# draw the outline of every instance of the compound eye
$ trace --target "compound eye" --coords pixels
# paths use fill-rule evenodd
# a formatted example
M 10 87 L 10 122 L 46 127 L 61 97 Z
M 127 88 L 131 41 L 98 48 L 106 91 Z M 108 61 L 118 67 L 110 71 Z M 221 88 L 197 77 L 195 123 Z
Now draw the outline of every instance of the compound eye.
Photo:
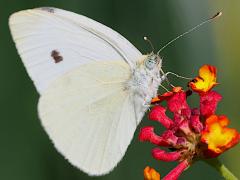
M 155 59 L 149 58 L 151 59 L 147 59 L 145 62 L 145 66 L 150 70 L 151 70 L 156 66 L 156 62 Z

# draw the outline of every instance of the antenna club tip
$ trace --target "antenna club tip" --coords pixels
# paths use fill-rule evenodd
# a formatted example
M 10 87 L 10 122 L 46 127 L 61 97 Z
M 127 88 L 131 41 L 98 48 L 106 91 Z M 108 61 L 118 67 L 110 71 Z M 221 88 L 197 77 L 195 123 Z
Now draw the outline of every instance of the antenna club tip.
M 222 15 L 223 13 L 224 12 L 220 11 L 216 14 L 218 14 L 218 17 Z
M 220 11 L 218 12 L 213 16 L 209 19 L 214 19 L 220 17 L 223 13 Z

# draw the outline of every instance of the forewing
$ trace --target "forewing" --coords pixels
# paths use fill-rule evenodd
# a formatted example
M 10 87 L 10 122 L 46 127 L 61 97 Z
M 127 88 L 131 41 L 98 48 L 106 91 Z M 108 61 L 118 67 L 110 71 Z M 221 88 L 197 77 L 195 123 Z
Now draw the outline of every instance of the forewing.
M 106 61 L 121 60 L 129 62 L 141 55 L 139 51 L 120 35 L 109 28 L 86 17 L 55 8 L 53 12 L 41 9 L 33 9 L 31 10 L 26 10 L 15 13 L 10 18 L 9 23 L 12 35 L 17 47 L 19 53 L 25 66 L 37 89 L 40 94 L 56 79 L 77 66 L 95 61 Z

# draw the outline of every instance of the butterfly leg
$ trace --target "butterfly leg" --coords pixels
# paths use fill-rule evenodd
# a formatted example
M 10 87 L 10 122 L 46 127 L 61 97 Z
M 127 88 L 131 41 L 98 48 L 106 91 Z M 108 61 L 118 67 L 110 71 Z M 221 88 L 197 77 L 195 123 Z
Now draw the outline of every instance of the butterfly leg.
M 160 71 L 162 74 L 161 78 L 163 82 L 164 81 L 166 80 L 167 84 L 171 86 L 172 87 L 174 87 L 170 82 L 168 78 L 167 79 L 167 75 L 169 74 L 165 73 L 161 68 Z M 162 86 L 162 85 L 161 84 L 161 86 Z M 164 89 L 165 89 L 165 88 L 164 87 Z
M 168 76 L 167 75 L 171 74 L 177 77 L 178 78 L 180 78 L 188 80 L 192 80 L 194 78 L 191 78 L 179 75 L 175 73 L 171 72 L 168 72 L 164 75 Z
M 173 75 L 177 77 L 178 78 L 180 78 L 188 80 L 192 80 L 194 78 L 190 78 L 176 74 L 176 73 L 171 72 L 163 73 L 165 72 L 161 69 L 160 68 L 160 72 L 163 74 L 161 78 L 166 78 L 163 80 L 166 80 L 168 84 L 172 87 L 176 87 L 171 83 L 170 82 L 167 77 L 169 75 Z

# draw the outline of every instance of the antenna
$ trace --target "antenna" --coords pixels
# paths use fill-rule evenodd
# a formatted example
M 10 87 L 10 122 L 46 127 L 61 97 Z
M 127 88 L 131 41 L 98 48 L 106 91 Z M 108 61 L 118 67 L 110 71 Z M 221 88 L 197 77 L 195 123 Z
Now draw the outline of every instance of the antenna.
M 160 52 L 175 41 L 180 38 L 187 34 L 188 34 L 193 31 L 197 29 L 201 26 L 205 24 L 214 20 L 222 15 L 222 12 L 217 12 L 215 15 L 199 24 L 190 29 L 182 34 L 181 34 L 175 38 L 170 41 L 165 45 L 161 48 L 160 49 L 157 53 L 158 56 Z
M 144 40 L 148 42 L 149 43 L 151 47 L 153 52 L 155 51 L 153 50 L 155 50 L 153 45 L 151 41 L 152 40 L 150 40 L 145 36 L 144 35 Z

